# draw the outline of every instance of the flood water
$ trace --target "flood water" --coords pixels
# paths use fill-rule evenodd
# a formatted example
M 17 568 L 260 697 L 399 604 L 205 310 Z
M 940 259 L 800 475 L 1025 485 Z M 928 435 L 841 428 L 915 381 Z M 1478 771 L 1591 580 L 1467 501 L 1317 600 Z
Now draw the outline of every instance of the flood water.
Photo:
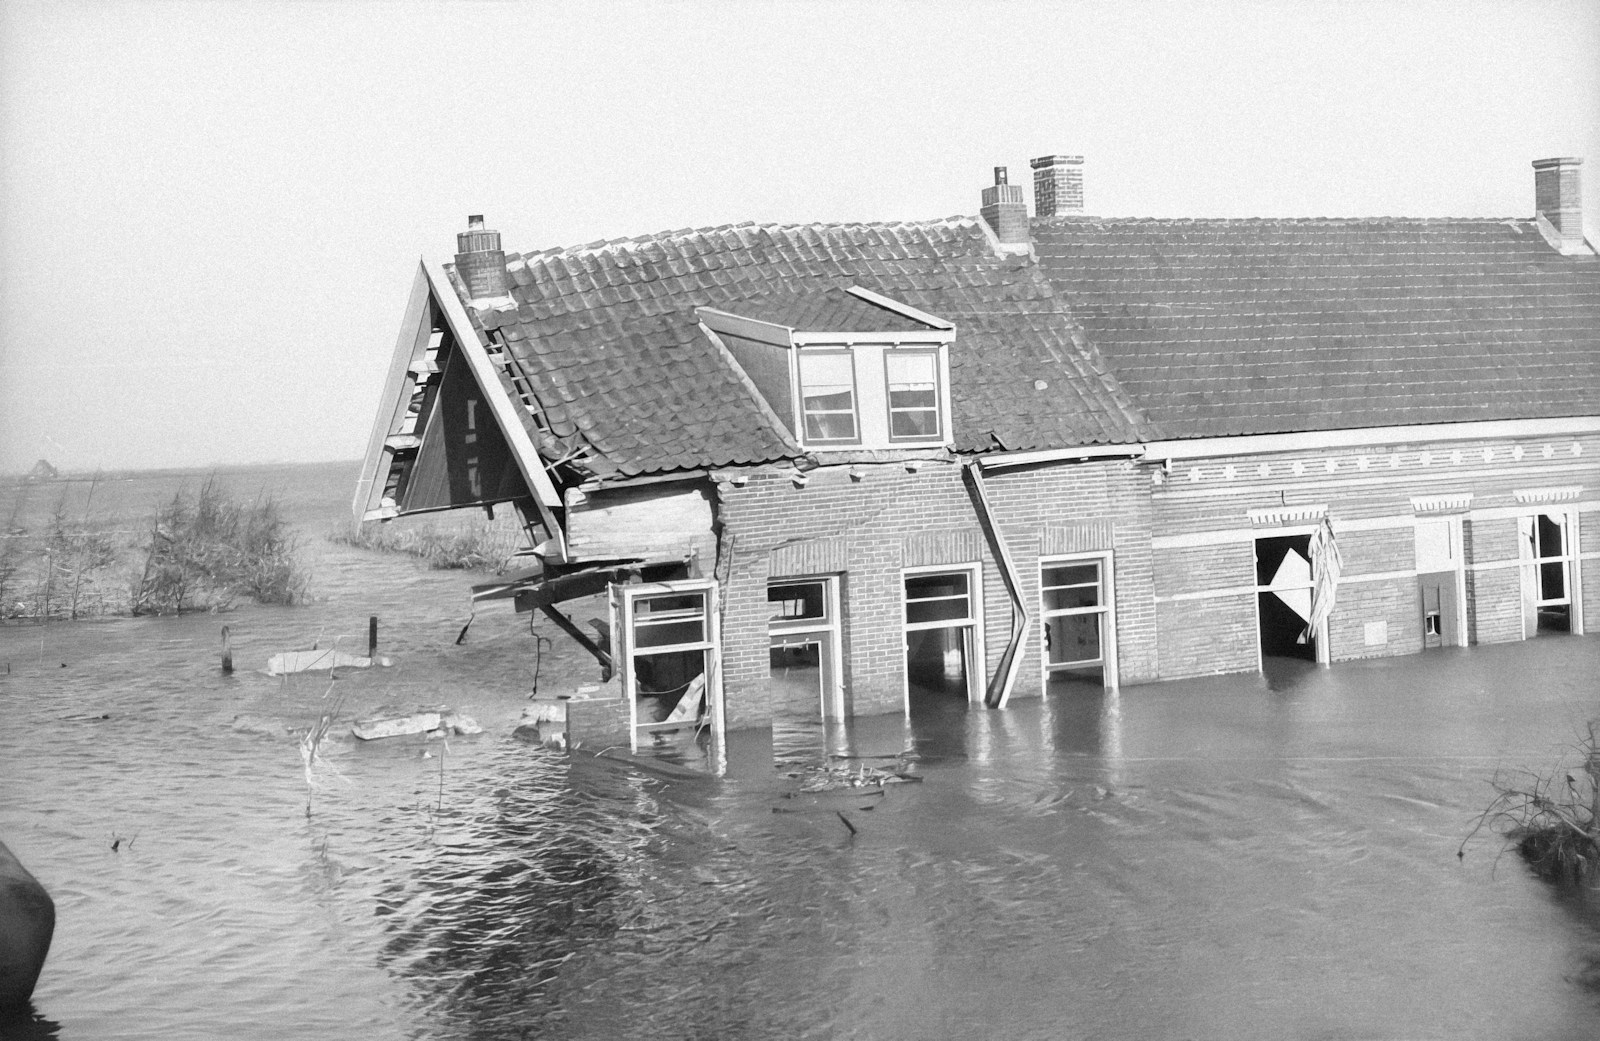
M 321 541 L 348 498 L 347 470 L 302 467 L 293 514 L 307 534 L 316 604 L 195 616 L 0 627 L 0 836 L 55 895 L 59 926 L 30 1016 L 0 1026 L 9 1036 L 83 1039 L 480 1038 L 1428 1038 L 1561 1041 L 1600 1037 L 1600 898 L 1540 883 L 1488 836 L 1456 855 L 1497 769 L 1549 769 L 1600 707 L 1600 638 L 1567 637 L 1325 668 L 1289 662 L 1271 674 L 1070 693 L 1005 709 L 864 722 L 851 737 L 858 747 L 897 750 L 919 781 L 877 795 L 802 797 L 792 742 L 774 769 L 769 735 L 735 735 L 728 779 L 677 780 L 518 742 L 510 733 L 535 679 L 534 634 L 506 608 L 484 610 L 459 646 L 472 578 Z M 336 729 L 310 790 L 296 737 L 332 704 L 347 717 L 382 706 L 453 705 L 486 725 L 482 736 L 359 743 Z M 392 668 L 274 679 L 259 671 L 272 652 L 319 643 L 363 651 L 368 615 L 378 614 Z M 591 681 L 593 669 L 559 632 L 544 632 L 538 683 Z M 220 624 L 232 628 L 236 674 L 216 668 Z

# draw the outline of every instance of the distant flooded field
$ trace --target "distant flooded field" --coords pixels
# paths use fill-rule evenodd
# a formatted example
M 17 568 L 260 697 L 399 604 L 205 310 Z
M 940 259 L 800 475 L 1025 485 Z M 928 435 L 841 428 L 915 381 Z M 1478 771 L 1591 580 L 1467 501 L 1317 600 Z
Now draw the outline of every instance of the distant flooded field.
M 1005 709 L 858 723 L 858 747 L 896 751 L 919 781 L 857 796 L 800 796 L 795 755 L 772 767 L 765 732 L 734 735 L 728 779 L 671 780 L 516 742 L 510 733 L 533 685 L 593 676 L 594 667 L 561 636 L 495 607 L 469 621 L 471 576 L 325 541 L 349 499 L 346 471 L 288 468 L 284 493 L 306 538 L 316 601 L 300 608 L 242 608 L 228 614 L 0 626 L 0 836 L 54 894 L 60 917 L 31 1018 L 0 1025 L 0 1036 L 112 1039 L 359 1037 L 447 1039 L 584 1038 L 1463 1038 L 1574 1041 L 1600 1036 L 1600 897 L 1540 883 L 1488 836 L 1455 856 L 1499 769 L 1550 769 L 1600 706 L 1600 638 L 1562 637 L 1389 660 L 1057 696 Z M 338 730 L 309 789 L 296 738 L 334 702 L 347 717 L 386 704 L 455 706 L 486 725 L 481 736 L 360 743 Z M 270 653 L 315 642 L 361 650 L 372 613 L 393 668 L 273 678 L 261 671 Z M 231 627 L 238 672 L 217 670 L 219 625 Z

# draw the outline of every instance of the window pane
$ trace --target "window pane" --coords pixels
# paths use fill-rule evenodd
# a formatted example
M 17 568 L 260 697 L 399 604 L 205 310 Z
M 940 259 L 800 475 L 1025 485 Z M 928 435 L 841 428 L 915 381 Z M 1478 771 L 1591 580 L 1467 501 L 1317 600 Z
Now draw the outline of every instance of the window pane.
M 1054 666 L 1099 660 L 1101 656 L 1099 614 L 1089 614 L 1051 618 L 1046 622 L 1045 637 L 1048 650 L 1048 662 Z
M 1044 590 L 1044 600 L 1046 611 L 1057 611 L 1082 608 L 1091 608 L 1100 606 L 1098 586 L 1079 586 Z
M 889 392 L 889 401 L 891 409 L 937 409 L 937 390 L 931 384 L 924 387 L 896 387 L 892 385 Z
M 911 624 L 950 620 L 967 620 L 970 616 L 969 602 L 965 597 L 942 600 L 932 600 L 908 602 L 906 606 L 906 621 Z
M 1094 562 L 1087 563 L 1047 566 L 1043 570 L 1042 584 L 1047 587 L 1092 584 L 1097 585 L 1099 581 L 1099 564 Z
M 788 621 L 810 619 L 822 619 L 827 616 L 824 583 L 802 583 L 769 587 L 768 600 L 771 607 L 771 621 Z
M 850 388 L 854 386 L 853 360 L 851 355 L 846 353 L 831 353 L 819 354 L 801 352 L 799 359 L 799 365 L 802 387 L 807 388 L 829 385 Z
M 1565 563 L 1550 563 L 1540 565 L 1540 599 L 1547 601 L 1565 599 Z
M 909 353 L 890 352 L 885 355 L 890 428 L 890 437 L 929 439 L 940 436 L 937 355 L 925 352 Z
M 666 615 L 680 617 L 686 614 L 703 615 L 705 607 L 705 594 L 697 592 L 692 593 L 667 594 L 637 598 L 634 602 L 634 616 L 641 621 Z
M 682 621 L 661 621 L 648 623 L 640 622 L 635 625 L 635 646 L 641 649 L 653 647 L 704 642 L 705 637 L 703 619 L 696 618 Z
M 970 619 L 972 612 L 968 574 L 963 572 L 940 574 L 907 576 L 905 580 L 906 616 L 908 624 Z
M 1537 515 L 1537 556 L 1542 558 L 1557 557 L 1564 555 L 1563 527 L 1559 520 L 1548 515 Z
M 634 626 L 634 647 L 643 648 L 702 642 L 706 639 L 705 615 L 706 611 L 706 597 L 703 592 L 638 597 L 633 604 Z
M 804 437 L 809 441 L 856 440 L 858 436 L 855 413 L 853 360 L 850 354 L 812 354 L 802 353 L 799 358 Z
M 805 438 L 810 441 L 841 440 L 852 440 L 856 439 L 855 418 L 853 412 L 816 414 L 808 412 L 805 417 Z
M 891 351 L 885 354 L 886 373 L 891 390 L 903 385 L 920 385 L 931 389 L 935 387 L 937 379 L 937 355 L 930 353 L 903 353 Z
M 950 573 L 907 576 L 905 580 L 905 592 L 908 601 L 935 597 L 964 596 L 968 592 L 969 577 L 966 572 L 954 572 Z
M 937 437 L 939 433 L 938 411 L 935 409 L 908 411 L 891 411 L 890 418 L 891 436 L 897 438 L 930 438 Z

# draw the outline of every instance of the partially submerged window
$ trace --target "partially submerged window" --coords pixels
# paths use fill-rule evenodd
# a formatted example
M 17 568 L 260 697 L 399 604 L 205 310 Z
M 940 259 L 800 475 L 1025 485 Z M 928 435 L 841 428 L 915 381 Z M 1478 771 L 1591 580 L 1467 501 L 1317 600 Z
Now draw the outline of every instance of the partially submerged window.
M 1525 635 L 1532 636 L 1541 632 L 1574 632 L 1572 566 L 1575 558 L 1572 544 L 1573 516 L 1565 511 L 1533 514 L 1518 519 L 1522 540 Z
M 814 744 L 813 735 L 819 723 L 841 720 L 845 714 L 841 676 L 839 613 L 839 578 L 831 576 L 775 581 L 768 585 L 769 621 L 769 689 L 773 706 L 775 751 L 789 737 Z
M 1041 562 L 1041 599 L 1047 685 L 1053 679 L 1088 679 L 1108 687 L 1115 686 L 1114 622 L 1109 591 L 1109 558 L 1095 557 Z
M 884 355 L 888 405 L 890 438 L 894 441 L 924 441 L 940 439 L 939 357 L 937 351 L 891 351 Z
M 689 731 L 696 734 L 709 727 L 720 740 L 720 664 L 715 585 L 708 582 L 670 582 L 633 586 L 616 586 L 622 614 L 623 686 L 628 701 L 633 749 L 658 743 L 670 732 Z
M 956 569 L 911 571 L 904 575 L 904 611 L 907 711 L 935 703 L 981 699 L 981 607 L 979 602 L 978 571 L 975 566 Z
M 807 352 L 799 354 L 800 396 L 804 438 L 809 443 L 854 443 L 859 441 L 856 407 L 855 381 L 852 355 L 849 351 Z

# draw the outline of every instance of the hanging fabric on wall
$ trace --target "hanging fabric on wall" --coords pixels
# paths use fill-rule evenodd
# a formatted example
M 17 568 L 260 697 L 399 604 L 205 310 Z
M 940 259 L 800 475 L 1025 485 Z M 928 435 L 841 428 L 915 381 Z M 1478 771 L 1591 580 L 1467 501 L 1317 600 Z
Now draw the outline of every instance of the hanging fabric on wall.
M 1329 519 L 1325 516 L 1310 539 L 1308 550 L 1314 577 L 1313 581 L 1311 611 L 1308 625 L 1296 641 L 1300 644 L 1306 644 L 1331 614 L 1335 602 L 1337 585 L 1342 571 L 1342 558 Z

